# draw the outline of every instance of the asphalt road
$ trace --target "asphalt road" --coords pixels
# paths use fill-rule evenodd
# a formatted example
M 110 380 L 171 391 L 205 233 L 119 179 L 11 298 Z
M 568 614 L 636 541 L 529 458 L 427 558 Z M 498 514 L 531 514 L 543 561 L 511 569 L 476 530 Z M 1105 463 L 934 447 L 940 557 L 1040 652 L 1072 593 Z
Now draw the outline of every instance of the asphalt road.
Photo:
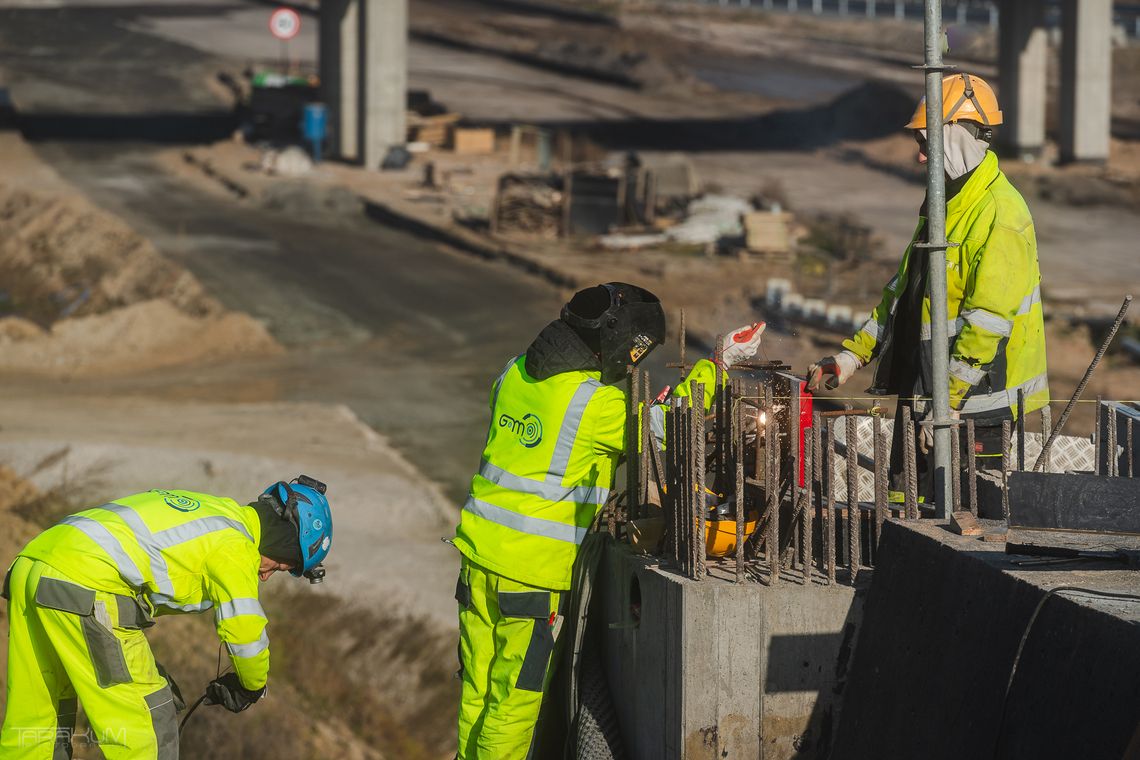
M 0 63 L 21 113 L 21 125 L 42 156 L 100 205 L 121 216 L 154 241 L 164 254 L 188 267 L 227 307 L 243 310 L 265 321 L 275 336 L 292 349 L 285 359 L 160 373 L 117 381 L 104 388 L 185 397 L 248 399 L 254 387 L 275 398 L 346 403 L 366 422 L 389 437 L 421 471 L 444 485 L 448 493 L 458 499 L 477 461 L 486 426 L 488 387 L 507 358 L 523 350 L 536 332 L 556 314 L 563 297 L 553 288 L 506 267 L 473 259 L 363 219 L 359 213 L 321 206 L 322 199 L 277 213 L 249 208 L 197 191 L 158 169 L 149 159 L 157 145 L 213 140 L 232 129 L 232 121 L 204 85 L 217 66 L 206 53 L 137 31 L 142 14 L 199 14 L 201 6 L 0 9 Z

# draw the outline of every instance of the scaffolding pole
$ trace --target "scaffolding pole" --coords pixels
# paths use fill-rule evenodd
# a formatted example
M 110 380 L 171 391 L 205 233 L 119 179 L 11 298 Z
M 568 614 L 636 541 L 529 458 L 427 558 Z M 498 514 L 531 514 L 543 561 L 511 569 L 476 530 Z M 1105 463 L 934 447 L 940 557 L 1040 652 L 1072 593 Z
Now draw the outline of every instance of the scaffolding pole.
M 928 256 L 928 288 L 931 310 L 931 367 L 934 435 L 935 497 L 938 518 L 949 518 L 952 501 L 951 444 L 950 410 L 949 405 L 948 372 L 949 357 L 946 258 L 946 196 L 944 166 L 943 121 L 943 57 L 942 0 L 925 0 L 925 59 L 923 69 L 925 73 L 927 130 L 927 239 L 923 247 Z

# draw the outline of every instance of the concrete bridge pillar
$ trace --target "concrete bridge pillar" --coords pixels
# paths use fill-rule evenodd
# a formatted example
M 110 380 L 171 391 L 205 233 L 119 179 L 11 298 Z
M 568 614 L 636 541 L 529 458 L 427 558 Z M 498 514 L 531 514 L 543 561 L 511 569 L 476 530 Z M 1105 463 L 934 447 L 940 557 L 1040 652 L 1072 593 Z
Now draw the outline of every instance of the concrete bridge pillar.
M 1103 162 L 1108 158 L 1111 121 L 1112 0 L 1062 0 L 1062 19 L 1060 151 L 1063 162 Z
M 1047 63 L 1047 39 L 1044 4 L 1035 0 L 1001 0 L 999 8 L 999 45 L 1000 99 L 1005 123 L 997 131 L 999 146 L 1007 152 L 1027 160 L 1039 156 L 1045 142 Z
M 407 70 L 407 0 L 322 0 L 320 7 L 319 64 L 322 99 L 329 109 L 331 154 L 376 170 L 388 148 L 405 143 Z

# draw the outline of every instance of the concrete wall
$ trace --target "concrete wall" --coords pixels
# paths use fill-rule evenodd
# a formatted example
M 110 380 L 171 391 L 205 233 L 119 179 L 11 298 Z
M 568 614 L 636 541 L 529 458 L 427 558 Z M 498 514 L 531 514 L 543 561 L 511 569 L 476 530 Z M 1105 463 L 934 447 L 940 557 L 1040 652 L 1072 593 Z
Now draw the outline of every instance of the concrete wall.
M 1005 691 L 1020 641 L 1035 607 L 1049 588 L 1066 585 L 1140 593 L 1140 572 L 1119 570 L 1119 565 L 1079 565 L 1077 570 L 1021 569 L 1004 552 L 1004 546 L 950 534 L 940 522 L 886 523 L 844 699 L 832 760 L 1003 758 L 1123 758 L 1140 720 L 1140 605 L 1054 596 L 1045 603 L 1026 642 L 1007 701 Z
M 836 710 L 858 624 L 862 594 L 849 587 L 802 586 L 789 580 L 770 588 L 754 583 L 738 584 L 717 580 L 692 581 L 662 570 L 653 560 L 631 554 L 624 546 L 614 544 L 606 551 L 599 583 L 606 623 L 605 654 L 608 676 L 630 756 L 636 760 L 704 759 L 769 760 L 825 758 L 830 745 Z M 640 621 L 636 621 L 630 605 L 639 598 Z

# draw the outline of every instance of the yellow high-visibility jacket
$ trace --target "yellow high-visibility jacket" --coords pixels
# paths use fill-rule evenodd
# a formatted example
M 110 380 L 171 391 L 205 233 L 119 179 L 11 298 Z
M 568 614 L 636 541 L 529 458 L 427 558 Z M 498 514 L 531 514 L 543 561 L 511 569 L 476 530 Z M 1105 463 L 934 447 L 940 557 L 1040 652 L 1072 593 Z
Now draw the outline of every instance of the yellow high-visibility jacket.
M 269 667 L 269 646 L 265 629 L 268 621 L 258 598 L 260 555 L 260 523 L 254 508 L 240 506 L 231 499 L 184 491 L 152 490 L 71 515 L 35 538 L 19 554 L 46 563 L 84 587 L 138 599 L 153 614 L 190 613 L 214 609 L 217 634 L 227 647 L 236 673 L 245 689 L 255 690 L 265 686 Z
M 947 284 L 950 342 L 949 383 L 951 407 L 966 417 L 1017 417 L 1017 389 L 1024 391 L 1026 414 L 1047 405 L 1049 399 L 1040 276 L 1033 220 L 1023 198 L 1000 171 L 996 156 L 989 151 L 959 192 L 947 202 L 947 240 L 956 244 L 947 249 Z M 926 222 L 922 220 L 895 276 L 884 289 L 882 299 L 860 331 L 842 344 L 866 363 L 879 356 L 891 342 L 897 299 L 905 292 L 912 255 L 924 255 L 913 248 Z M 930 358 L 931 314 L 929 296 L 922 298 L 921 346 L 892 346 L 892 352 L 921 352 L 925 367 Z M 880 362 L 871 392 L 885 392 L 889 369 Z
M 490 403 L 492 419 L 480 469 L 473 479 L 470 494 L 463 508 L 454 543 L 464 557 L 499 574 L 529 585 L 556 590 L 569 589 L 574 560 L 579 546 L 612 489 L 617 461 L 626 448 L 627 394 L 622 387 L 602 384 L 599 371 L 572 370 L 539 381 L 526 373 L 525 354 L 512 361 L 493 386 Z M 697 382 L 712 390 L 717 372 L 712 362 L 701 360 L 673 394 L 689 397 L 691 383 Z M 649 411 L 651 428 L 659 440 L 664 438 L 664 407 L 654 406 Z M 707 412 L 714 394 L 706 390 L 704 402 Z

